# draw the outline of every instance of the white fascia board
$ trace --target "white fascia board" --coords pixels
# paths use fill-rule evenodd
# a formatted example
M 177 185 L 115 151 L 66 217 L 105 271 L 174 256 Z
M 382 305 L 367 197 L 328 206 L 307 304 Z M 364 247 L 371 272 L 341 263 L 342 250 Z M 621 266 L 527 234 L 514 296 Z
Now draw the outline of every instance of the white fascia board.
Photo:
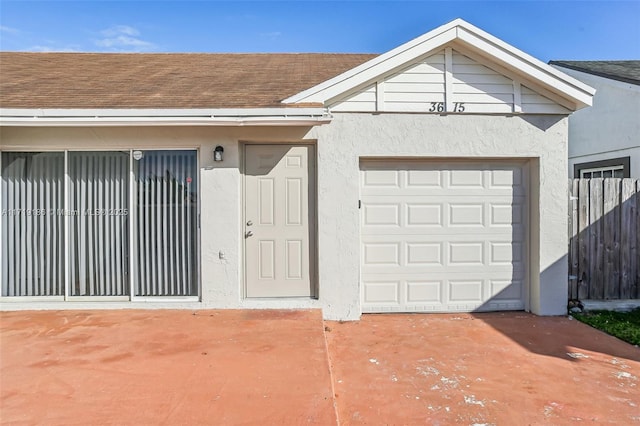
M 284 126 L 314 126 L 329 123 L 333 117 L 322 108 L 263 108 L 261 109 L 0 109 L 0 126 L 141 126 Z
M 458 28 L 458 40 L 462 42 L 492 59 L 523 76 L 527 80 L 531 80 L 542 85 L 551 91 L 575 103 L 577 109 L 592 105 L 592 99 L 595 93 L 595 89 L 533 57 L 513 47 L 491 35 L 474 27 L 473 32 L 466 28 Z
M 537 82 L 575 104 L 576 109 L 591 105 L 595 90 L 589 86 L 544 63 L 461 19 L 456 19 L 342 74 L 284 100 L 283 103 L 311 102 L 325 102 L 366 83 L 375 80 L 380 76 L 417 58 L 442 47 L 447 43 L 457 40 L 480 52 L 489 59 L 493 58 L 505 66 L 512 69 L 527 79 Z
M 377 77 L 415 58 L 431 51 L 455 39 L 456 35 L 454 21 L 429 32 L 421 36 L 337 76 L 333 78 L 284 100 L 283 104 L 288 104 L 300 102 L 322 102 L 335 97 Z

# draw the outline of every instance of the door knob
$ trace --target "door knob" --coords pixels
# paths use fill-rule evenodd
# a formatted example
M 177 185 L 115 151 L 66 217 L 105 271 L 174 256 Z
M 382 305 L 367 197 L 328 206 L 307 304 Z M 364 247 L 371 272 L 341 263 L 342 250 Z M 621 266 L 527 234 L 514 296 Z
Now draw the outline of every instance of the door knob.
M 253 235 L 252 231 L 247 231 L 245 234 L 245 238 L 251 237 Z

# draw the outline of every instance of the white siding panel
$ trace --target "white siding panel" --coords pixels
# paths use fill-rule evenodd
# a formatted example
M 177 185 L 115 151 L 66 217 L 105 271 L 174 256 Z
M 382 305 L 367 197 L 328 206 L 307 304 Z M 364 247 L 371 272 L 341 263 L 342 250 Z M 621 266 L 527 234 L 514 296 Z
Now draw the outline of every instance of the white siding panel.
M 431 102 L 385 102 L 385 111 L 392 112 L 427 112 L 431 107 Z M 433 102 L 444 102 L 444 95 L 439 93 L 437 100 L 435 96 Z
M 453 89 L 454 93 L 459 94 L 469 93 L 470 94 L 482 94 L 486 93 L 497 94 L 513 94 L 513 84 L 489 84 L 477 83 L 472 85 L 465 83 L 453 83 Z
M 444 68 L 445 68 L 444 64 L 438 64 L 418 63 L 418 64 L 406 69 L 402 71 L 402 73 L 413 74 L 438 74 L 444 72 Z
M 522 100 L 522 113 L 532 113 L 536 114 L 545 113 L 569 114 L 571 111 L 556 103 L 550 99 L 543 96 L 523 85 L 521 86 Z
M 453 78 L 453 83 L 480 84 L 506 84 L 504 85 L 512 84 L 512 80 L 504 76 L 497 74 L 468 74 L 454 73 Z
M 385 93 L 442 93 L 444 90 L 444 83 L 404 83 L 392 82 L 394 83 L 385 82 Z
M 454 50 L 449 71 L 445 63 L 445 50 L 438 53 L 406 66 L 394 74 L 387 76 L 379 85 L 373 84 L 358 92 L 344 97 L 333 103 L 330 108 L 336 112 L 376 112 L 374 111 L 441 113 L 433 103 L 447 103 L 448 112 L 483 114 L 536 113 L 567 114 L 568 110 L 523 85 L 519 105 L 514 105 L 515 100 L 514 85 L 520 84 L 490 68 L 490 64 L 481 63 Z M 377 86 L 381 93 L 377 93 Z
M 489 104 L 502 103 L 511 105 L 513 98 L 512 94 L 484 93 L 477 94 L 461 93 L 463 94 L 453 93 L 453 102 L 474 103 L 484 103 Z
M 376 85 L 371 85 L 363 90 L 335 102 L 330 108 L 334 111 L 358 111 L 369 112 L 376 111 Z
M 444 73 L 434 74 L 403 73 L 394 75 L 385 80 L 385 85 L 397 83 L 439 83 L 444 84 Z M 444 91 L 444 85 L 443 88 Z
M 439 97 L 440 93 L 430 94 L 431 93 L 417 92 L 393 93 L 386 92 L 385 95 L 385 104 L 397 102 L 435 102 L 438 97 Z
M 513 112 L 513 108 L 511 104 L 503 103 L 485 103 L 475 104 L 466 102 L 464 103 L 465 113 L 486 114 L 508 114 Z
M 423 60 L 424 63 L 431 64 L 444 64 L 445 62 L 445 54 L 443 49 L 442 51 L 430 56 Z

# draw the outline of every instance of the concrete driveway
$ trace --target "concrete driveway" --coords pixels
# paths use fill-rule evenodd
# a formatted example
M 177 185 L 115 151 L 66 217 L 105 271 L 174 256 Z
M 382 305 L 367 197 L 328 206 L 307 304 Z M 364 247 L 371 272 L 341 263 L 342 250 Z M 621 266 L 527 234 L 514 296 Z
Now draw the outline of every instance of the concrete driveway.
M 120 311 L 4 312 L 0 314 L 0 423 L 5 424 L 87 425 L 92 424 L 261 424 L 367 424 L 371 425 L 432 424 L 640 424 L 640 350 L 568 318 L 543 318 L 523 313 L 437 315 L 365 315 L 360 322 L 322 322 L 320 311 Z
M 566 317 L 537 317 L 527 313 L 500 313 L 444 315 L 367 315 L 360 322 L 327 324 L 331 331 L 327 335 L 340 424 L 397 425 L 493 424 L 500 425 L 629 424 L 640 423 L 640 349 Z

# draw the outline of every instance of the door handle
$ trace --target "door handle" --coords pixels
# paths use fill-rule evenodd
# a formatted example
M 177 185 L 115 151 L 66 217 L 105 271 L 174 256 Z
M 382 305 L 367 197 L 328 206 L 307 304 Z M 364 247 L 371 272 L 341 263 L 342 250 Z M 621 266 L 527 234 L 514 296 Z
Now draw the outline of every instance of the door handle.
M 252 226 L 253 224 L 254 223 L 250 220 L 245 224 L 248 226 Z
M 249 237 L 253 236 L 253 235 L 252 231 L 247 231 L 245 234 L 245 238 L 249 238 Z

